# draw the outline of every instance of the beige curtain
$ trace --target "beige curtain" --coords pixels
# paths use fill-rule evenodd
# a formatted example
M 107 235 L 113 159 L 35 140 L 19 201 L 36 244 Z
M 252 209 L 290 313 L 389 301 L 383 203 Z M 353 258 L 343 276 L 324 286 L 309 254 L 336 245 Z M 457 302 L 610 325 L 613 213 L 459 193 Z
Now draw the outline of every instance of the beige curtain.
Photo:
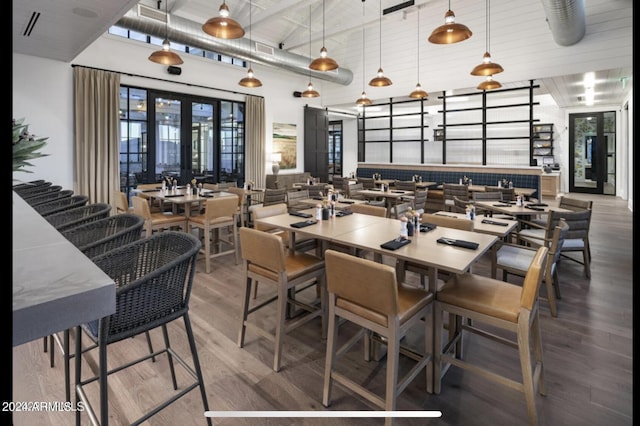
M 119 74 L 106 71 L 90 69 L 76 66 L 73 73 L 74 81 L 74 150 L 75 172 L 74 193 L 88 195 L 90 203 L 114 203 L 110 199 L 113 191 L 120 189 L 119 166 L 119 100 L 120 78 Z
M 264 104 L 264 98 L 253 96 L 247 96 L 246 101 L 246 112 L 245 116 L 246 126 L 245 155 L 246 153 L 246 174 L 245 181 L 253 181 L 257 188 L 264 188 L 266 183 L 266 173 L 265 169 L 266 157 L 266 134 Z

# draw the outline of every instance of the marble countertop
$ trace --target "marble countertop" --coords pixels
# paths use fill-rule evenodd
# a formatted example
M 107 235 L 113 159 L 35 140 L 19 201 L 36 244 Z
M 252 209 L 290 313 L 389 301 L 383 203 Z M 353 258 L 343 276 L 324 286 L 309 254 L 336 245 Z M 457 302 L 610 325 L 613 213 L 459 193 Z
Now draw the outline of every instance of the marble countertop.
M 115 311 L 115 282 L 99 268 L 20 197 L 14 191 L 13 196 L 12 256 L 13 318 L 13 347 L 111 314 Z

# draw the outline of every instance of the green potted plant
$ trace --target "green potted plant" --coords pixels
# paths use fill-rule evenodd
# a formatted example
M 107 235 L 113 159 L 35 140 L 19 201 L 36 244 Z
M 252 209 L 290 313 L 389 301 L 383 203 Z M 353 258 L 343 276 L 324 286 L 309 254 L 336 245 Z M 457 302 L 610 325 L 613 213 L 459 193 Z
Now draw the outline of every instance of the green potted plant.
M 26 167 L 34 167 L 29 161 L 38 158 L 49 155 L 38 151 L 47 144 L 47 137 L 37 137 L 29 132 L 28 125 L 24 123 L 24 118 L 12 120 L 13 132 L 13 172 L 19 171 L 33 173 Z

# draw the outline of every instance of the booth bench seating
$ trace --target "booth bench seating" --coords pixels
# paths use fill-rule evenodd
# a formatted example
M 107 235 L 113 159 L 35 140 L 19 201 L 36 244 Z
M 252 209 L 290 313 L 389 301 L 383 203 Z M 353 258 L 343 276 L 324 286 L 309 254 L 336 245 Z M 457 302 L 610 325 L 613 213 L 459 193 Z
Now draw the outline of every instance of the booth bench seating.
M 266 177 L 266 185 L 265 183 L 267 189 L 280 189 L 293 190 L 293 183 L 306 183 L 311 176 L 310 172 L 303 172 L 301 173 L 293 173 L 285 174 L 281 173 L 276 175 L 272 174 L 267 174 Z
M 529 171 L 524 169 L 515 174 L 511 168 L 508 172 L 501 172 L 494 168 L 488 168 L 488 172 L 475 171 L 462 167 L 458 169 L 451 166 L 451 170 L 430 170 L 405 168 L 365 167 L 359 166 L 356 173 L 356 177 L 370 177 L 375 173 L 380 173 L 382 179 L 411 181 L 414 175 L 420 175 L 423 182 L 437 182 L 428 191 L 427 201 L 425 205 L 425 212 L 445 211 L 443 190 L 440 186 L 444 183 L 457 183 L 465 176 L 472 180 L 473 185 L 496 186 L 498 181 L 504 179 L 513 182 L 513 186 L 519 188 L 532 188 L 536 191 L 530 198 L 540 199 L 540 182 L 541 170 L 533 168 Z

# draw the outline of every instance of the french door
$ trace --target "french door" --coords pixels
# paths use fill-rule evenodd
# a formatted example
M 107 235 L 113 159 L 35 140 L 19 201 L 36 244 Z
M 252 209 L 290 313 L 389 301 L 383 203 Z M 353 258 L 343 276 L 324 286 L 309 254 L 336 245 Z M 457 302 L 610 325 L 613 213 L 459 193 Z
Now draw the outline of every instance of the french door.
M 569 192 L 615 195 L 616 181 L 616 131 L 615 112 L 605 112 L 569 114 L 569 150 L 570 154 L 569 169 Z

